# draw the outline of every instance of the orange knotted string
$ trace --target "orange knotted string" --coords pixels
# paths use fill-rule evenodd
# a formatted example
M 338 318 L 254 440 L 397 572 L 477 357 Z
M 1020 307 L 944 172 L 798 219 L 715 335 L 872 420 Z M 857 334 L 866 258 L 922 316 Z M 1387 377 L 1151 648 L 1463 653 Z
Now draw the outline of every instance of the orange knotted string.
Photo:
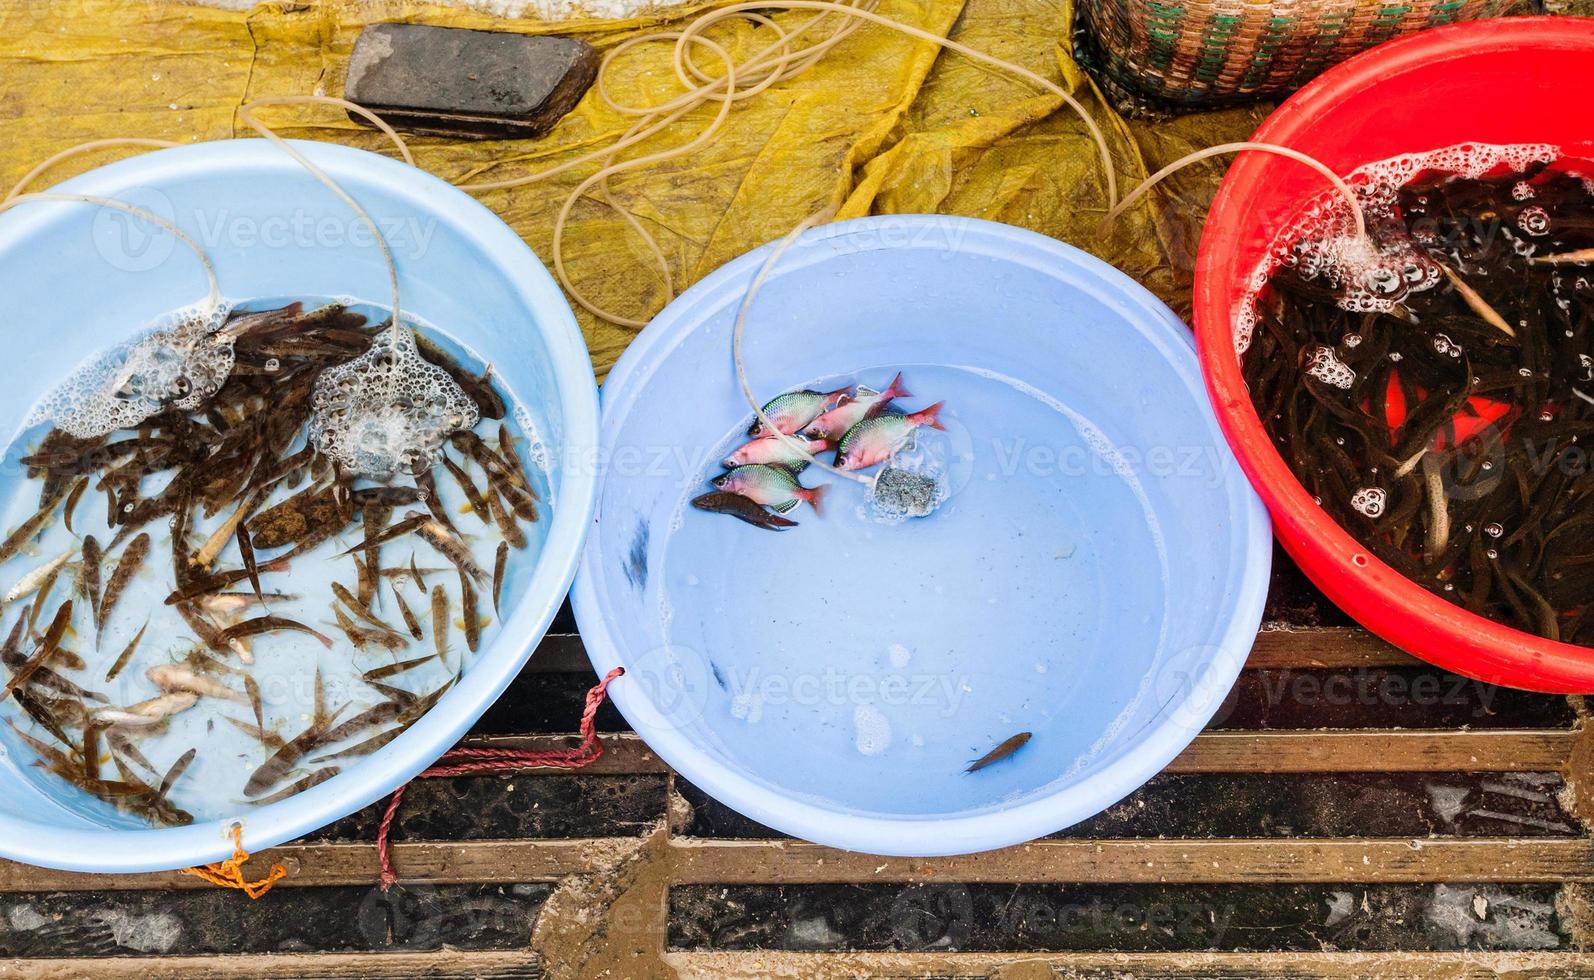
M 235 849 L 232 857 L 227 860 L 203 866 L 181 869 L 182 873 L 200 878 L 215 886 L 243 891 L 251 900 L 257 900 L 265 895 L 280 881 L 289 874 L 281 864 L 274 864 L 265 878 L 251 882 L 244 877 L 242 867 L 251 857 L 243 848 L 241 843 L 242 825 L 235 824 L 231 829 Z

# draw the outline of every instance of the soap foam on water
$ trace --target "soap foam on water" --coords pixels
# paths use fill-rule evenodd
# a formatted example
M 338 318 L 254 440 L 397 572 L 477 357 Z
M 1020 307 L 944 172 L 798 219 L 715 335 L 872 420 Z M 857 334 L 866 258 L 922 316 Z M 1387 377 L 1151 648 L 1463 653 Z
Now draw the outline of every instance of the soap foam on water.
M 26 423 L 27 428 L 50 422 L 78 439 L 97 438 L 123 428 L 134 428 L 155 415 L 172 407 L 185 411 L 196 410 L 227 381 L 235 361 L 231 337 L 221 330 L 231 311 L 230 304 L 193 306 L 165 315 L 138 339 L 115 348 L 82 365 L 34 408 Z
M 358 474 L 383 479 L 401 473 L 412 475 L 428 470 L 439 461 L 444 440 L 454 432 L 472 427 L 480 420 L 477 406 L 443 369 L 426 361 L 420 353 L 410 329 L 393 325 L 379 334 L 366 354 L 323 372 L 313 392 L 310 431 L 317 449 Z
M 880 755 L 889 748 L 893 740 L 893 733 L 890 721 L 879 709 L 870 704 L 858 704 L 854 710 L 855 745 L 859 753 L 866 756 Z
M 1345 178 L 1357 196 L 1376 247 L 1355 233 L 1355 218 L 1346 200 L 1336 191 L 1324 191 L 1307 201 L 1297 219 L 1284 225 L 1247 282 L 1247 293 L 1236 314 L 1232 340 L 1238 357 L 1248 349 L 1258 321 L 1258 303 L 1270 277 L 1281 267 L 1293 268 L 1308 279 L 1320 282 L 1339 293 L 1338 305 L 1353 312 L 1388 312 L 1410 293 L 1431 289 L 1441 282 L 1444 274 L 1411 236 L 1389 230 L 1398 219 L 1393 210 L 1399 189 L 1423 173 L 1434 172 L 1475 180 L 1497 169 L 1520 171 L 1536 163 L 1551 163 L 1562 155 L 1559 147 L 1549 144 L 1507 145 L 1464 143 L 1426 152 L 1405 154 L 1359 167 Z

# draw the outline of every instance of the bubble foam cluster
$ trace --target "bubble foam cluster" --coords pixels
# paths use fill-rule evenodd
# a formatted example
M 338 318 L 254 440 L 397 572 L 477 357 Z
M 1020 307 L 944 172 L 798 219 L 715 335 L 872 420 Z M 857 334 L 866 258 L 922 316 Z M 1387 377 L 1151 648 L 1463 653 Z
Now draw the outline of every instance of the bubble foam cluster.
M 1331 347 L 1320 345 L 1312 351 L 1306 366 L 1306 373 L 1324 384 L 1341 389 L 1350 389 L 1354 383 L 1356 378 L 1355 371 L 1341 361 Z
M 392 326 L 377 336 L 370 349 L 359 357 L 321 373 L 313 392 L 310 432 L 317 449 L 356 474 L 383 480 L 398 474 L 414 475 L 430 469 L 439 459 L 444 440 L 454 432 L 474 426 L 479 419 L 478 407 L 444 370 L 424 360 L 408 328 Z
M 1366 517 L 1376 519 L 1384 513 L 1387 503 L 1387 493 L 1382 487 L 1365 487 L 1356 491 L 1351 498 L 1351 506 Z
M 1407 230 L 1394 210 L 1399 189 L 1423 173 L 1449 174 L 1473 180 L 1501 168 L 1517 172 L 1537 163 L 1550 163 L 1561 156 L 1559 147 L 1548 144 L 1506 145 L 1466 143 L 1427 152 L 1402 155 L 1362 166 L 1347 176 L 1366 219 L 1370 240 L 1357 234 L 1355 216 L 1347 201 L 1339 193 L 1326 190 L 1307 202 L 1297 219 L 1283 227 L 1247 283 L 1247 297 L 1240 303 L 1232 335 L 1237 357 L 1248 349 L 1258 320 L 1258 298 L 1277 269 L 1294 268 L 1302 277 L 1326 286 L 1338 293 L 1337 304 L 1352 312 L 1388 312 L 1410 294 L 1433 288 L 1443 279 L 1443 272 L 1423 250 L 1420 230 Z
M 222 304 L 175 311 L 142 338 L 109 351 L 79 367 L 69 378 L 38 405 L 27 422 L 31 426 L 49 422 L 77 438 L 97 438 L 123 428 L 133 428 L 166 409 L 197 410 L 226 382 L 234 366 L 233 337 L 223 330 L 231 308 Z

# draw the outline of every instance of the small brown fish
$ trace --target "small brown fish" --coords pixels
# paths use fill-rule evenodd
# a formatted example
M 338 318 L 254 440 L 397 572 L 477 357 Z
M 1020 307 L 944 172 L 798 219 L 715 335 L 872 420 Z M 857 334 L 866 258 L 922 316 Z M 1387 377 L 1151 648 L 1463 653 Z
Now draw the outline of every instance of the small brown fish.
M 388 744 L 404 731 L 404 727 L 396 727 L 348 748 L 317 757 L 311 761 L 316 765 L 334 760 L 361 757 L 371 754 Z
M 344 611 L 341 605 L 333 604 L 332 609 L 337 625 L 357 652 L 364 652 L 369 644 L 363 632 Z
M 519 478 L 520 482 L 529 489 L 531 485 L 528 475 L 521 461 L 514 445 L 514 441 L 505 425 L 500 424 L 497 431 L 498 450 L 500 455 Z
M 375 588 L 376 578 L 371 572 L 371 568 L 368 562 L 363 561 L 357 556 L 350 556 L 356 571 L 356 590 L 355 594 L 360 605 L 368 609 L 376 599 L 376 593 Z
M 36 723 L 47 731 L 62 745 L 71 745 L 72 741 L 66 731 L 67 727 L 80 724 L 86 715 L 81 702 L 69 702 L 71 717 L 57 710 L 60 701 L 44 698 L 26 689 L 19 689 L 14 694 L 15 700 Z
M 378 727 L 400 719 L 404 714 L 406 709 L 404 705 L 397 701 L 390 699 L 372 706 L 327 732 L 323 740 L 324 745 L 334 745 Z
M 244 682 L 246 694 L 251 706 L 257 727 L 264 731 L 263 699 L 257 682 L 252 675 L 244 675 Z
M 278 631 L 291 631 L 303 633 L 314 637 L 325 647 L 330 648 L 333 642 L 330 638 L 308 626 L 288 618 L 267 615 L 247 620 L 228 627 L 219 632 L 218 637 L 222 642 Z M 212 649 L 218 649 L 213 644 Z
M 18 554 L 24 545 L 42 531 L 53 515 L 62 494 L 58 493 L 42 504 L 40 508 L 0 543 L 0 565 Z
M 444 451 L 440 456 L 440 461 L 464 493 L 474 514 L 484 523 L 490 522 L 487 499 L 465 471 L 447 455 Z
M 527 540 L 514 516 L 500 501 L 500 495 L 494 491 L 489 493 L 487 500 L 490 515 L 506 542 L 518 549 L 526 547 Z
M 447 634 L 449 623 L 447 594 L 442 585 L 433 586 L 431 597 L 432 626 L 437 659 L 446 665 L 447 661 Z
M 176 783 L 186 772 L 197 756 L 197 748 L 191 748 L 180 757 L 165 774 L 157 790 L 157 797 L 165 798 Z
M 503 460 L 474 433 L 467 430 L 455 433 L 451 438 L 454 445 L 466 452 L 481 466 L 487 475 L 490 490 L 499 492 L 515 515 L 534 523 L 538 518 L 535 492 L 516 470 Z
M 99 621 L 101 600 L 100 587 L 101 568 L 103 561 L 103 551 L 97 539 L 92 534 L 84 537 L 81 548 L 81 558 L 77 581 L 77 593 L 87 601 L 95 622 Z
M 395 653 L 409 646 L 410 640 L 403 634 L 391 630 L 358 627 L 344 612 L 341 606 L 333 605 L 333 611 L 338 625 L 356 649 L 363 652 L 369 645 L 374 644 L 391 653 Z
M 0 660 L 8 664 L 20 663 L 22 659 L 21 648 L 22 639 L 27 629 L 27 623 L 30 613 L 30 607 L 24 607 L 23 614 L 15 622 L 3 645 L 0 645 Z
M 111 746 L 113 752 L 140 766 L 153 777 L 159 774 L 130 738 L 125 733 L 112 729 L 107 733 L 106 740 Z
M 69 532 L 73 532 L 72 521 L 77 504 L 88 486 L 90 480 L 86 477 L 82 477 L 74 483 L 66 498 L 63 515 L 65 527 Z
M 970 764 L 964 772 L 973 773 L 1003 760 L 1013 755 L 1031 739 L 1033 733 L 1027 732 L 1020 732 L 1007 739 L 988 753 Z
M 113 680 L 124 670 L 139 646 L 149 624 L 149 617 L 110 667 L 105 676 L 106 681 Z
M 426 520 L 415 529 L 418 535 L 452 563 L 464 574 L 477 581 L 483 581 L 487 578 L 486 574 L 475 562 L 468 549 L 462 541 L 439 522 L 432 520 Z
M 235 530 L 235 538 L 239 551 L 244 570 L 250 583 L 251 587 L 257 596 L 262 596 L 259 571 L 254 552 L 252 543 L 246 527 L 240 525 Z
M 175 605 L 188 602 L 202 596 L 225 590 L 250 578 L 249 570 L 245 569 L 236 569 L 193 578 L 168 595 L 163 602 L 167 605 Z M 259 566 L 259 571 L 273 573 L 285 572 L 289 567 L 289 562 L 285 556 Z
M 238 655 L 241 661 L 246 664 L 253 664 L 252 650 L 244 640 L 235 638 L 229 639 L 222 636 L 219 628 L 202 615 L 196 607 L 189 603 L 178 603 L 175 609 L 198 638 L 208 647 L 219 652 L 229 649 Z
M 55 574 L 51 573 L 46 580 L 39 588 L 34 602 L 29 606 L 24 606 L 24 612 L 19 622 L 25 621 L 27 632 L 32 634 L 37 632 L 37 622 L 44 604 L 48 599 L 53 590 L 55 582 Z M 71 664 L 71 669 L 78 669 L 82 664 Z
M 508 541 L 499 542 L 496 553 L 492 587 L 492 599 L 495 616 L 500 615 L 500 596 L 505 575 L 509 550 Z
M 693 499 L 690 504 L 699 510 L 730 515 L 757 527 L 775 531 L 798 526 L 797 522 L 772 513 L 740 494 L 725 492 L 710 492 Z
M 6 700 L 13 692 L 27 684 L 32 676 L 56 653 L 60 642 L 71 622 L 73 603 L 68 600 L 59 607 L 37 649 L 36 653 L 15 670 L 10 680 L 4 689 L 0 691 L 0 702 Z
M 330 587 L 334 595 L 339 600 L 360 619 L 379 630 L 390 633 L 398 632 L 372 613 L 366 604 L 362 602 L 345 587 L 341 583 L 333 582 Z
M 82 761 L 84 777 L 89 780 L 97 780 L 100 776 L 100 737 L 103 730 L 96 726 L 90 725 L 84 727 L 80 756 Z
M 264 806 L 281 802 L 306 791 L 311 788 L 327 781 L 340 774 L 341 770 L 338 766 L 330 766 L 297 781 L 277 793 L 255 800 L 249 801 L 251 805 Z
M 367 681 L 374 680 L 383 680 L 414 669 L 431 661 L 431 656 L 392 664 L 366 671 L 363 676 Z
M 355 506 L 363 511 L 372 506 L 379 506 L 391 509 L 401 506 L 408 506 L 421 502 L 422 495 L 419 488 L 402 486 L 378 486 L 353 490 L 352 496 Z
M 265 747 L 274 751 L 279 750 L 287 744 L 280 735 L 258 724 L 253 725 L 230 717 L 223 717 L 226 721 L 241 731 L 257 740 Z
M 96 625 L 96 644 L 101 636 L 117 601 L 134 575 L 142 565 L 149 552 L 150 540 L 148 533 L 141 533 L 127 545 L 106 586 Z
M 468 649 L 473 653 L 478 650 L 481 634 L 481 621 L 478 614 L 476 592 L 470 577 L 461 570 L 459 578 L 461 587 L 462 616 Z
M 384 504 L 373 504 L 362 508 L 362 525 L 365 533 L 366 545 L 364 552 L 365 558 L 363 566 L 359 566 L 359 594 L 366 607 L 381 601 L 375 587 L 380 577 L 380 544 L 371 540 L 374 533 L 380 532 L 389 522 L 393 508 Z
M 430 520 L 427 516 L 413 512 L 406 515 L 405 519 L 389 526 L 373 538 L 340 552 L 332 557 L 344 557 L 365 549 L 372 543 L 381 544 L 418 530 Z
M 390 583 L 391 590 L 406 627 L 413 639 L 418 641 L 423 638 L 423 631 L 412 610 L 408 605 L 396 583 Z
M 434 519 L 457 534 L 457 529 L 453 524 L 442 501 L 431 472 L 427 470 L 414 475 L 413 480 L 420 491 L 428 511 Z
M 307 753 L 320 745 L 328 732 L 328 721 L 317 716 L 306 729 L 285 744 L 252 774 L 244 788 L 245 795 L 250 798 L 258 797 L 272 787 L 280 783 Z

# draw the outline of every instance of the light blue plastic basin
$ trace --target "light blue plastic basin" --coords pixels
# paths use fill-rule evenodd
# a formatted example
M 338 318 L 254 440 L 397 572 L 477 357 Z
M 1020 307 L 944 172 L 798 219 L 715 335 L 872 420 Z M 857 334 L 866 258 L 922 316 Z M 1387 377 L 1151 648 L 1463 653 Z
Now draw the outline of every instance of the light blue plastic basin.
M 1260 619 L 1271 558 L 1266 514 L 1229 454 L 1205 397 L 1188 329 L 1139 285 L 1088 254 L 1026 230 L 939 215 L 865 218 L 812 231 L 784 255 L 749 317 L 746 355 L 753 388 L 766 398 L 785 390 L 863 382 L 880 389 L 900 369 L 915 397 L 898 403 L 911 411 L 945 398 L 948 433 L 929 433 L 917 452 L 944 463 L 951 496 L 930 518 L 887 526 L 867 516 L 860 487 L 836 483 L 821 519 L 804 506 L 790 513 L 801 526 L 778 534 L 686 507 L 752 417 L 734 381 L 729 338 L 736 312 L 768 246 L 726 265 L 677 299 L 631 345 L 603 386 L 603 477 L 573 601 L 595 669 L 627 668 L 610 692 L 647 744 L 686 778 L 743 815 L 807 840 L 868 853 L 930 856 L 987 850 L 1052 833 L 1110 806 L 1165 766 L 1207 722 L 1240 671 Z M 1034 735 L 1016 755 L 972 774 L 968 764 L 1023 730 Z M 810 472 L 807 483 L 838 482 Z
M 387 747 L 336 778 L 287 801 L 259 809 L 240 807 L 244 846 L 254 851 L 301 836 L 376 801 L 419 772 L 456 742 L 514 678 L 545 631 L 571 581 L 594 498 L 596 479 L 588 461 L 597 442 L 597 398 L 586 347 L 569 308 L 551 277 L 523 241 L 483 205 L 434 177 L 385 157 L 330 144 L 295 143 L 373 214 L 394 246 L 406 312 L 433 324 L 492 365 L 495 376 L 527 411 L 548 448 L 553 504 L 548 537 L 519 602 L 505 610 L 504 628 L 438 706 Z M 98 169 L 53 189 L 122 199 L 164 215 L 206 247 L 228 299 L 349 297 L 388 307 L 387 279 L 378 250 L 344 205 L 280 150 L 258 139 L 208 143 L 149 153 Z M 93 205 L 39 202 L 0 215 L 0 294 L 5 297 L 7 347 L 0 390 L 0 415 L 19 433 L 32 405 L 89 355 L 115 345 L 163 313 L 203 298 L 206 286 L 197 260 L 169 235 Z M 14 767 L 19 760 L 0 759 L 0 856 L 37 865 L 87 872 L 134 872 L 173 869 L 219 860 L 231 853 L 227 820 L 163 830 L 112 829 L 45 799 Z

